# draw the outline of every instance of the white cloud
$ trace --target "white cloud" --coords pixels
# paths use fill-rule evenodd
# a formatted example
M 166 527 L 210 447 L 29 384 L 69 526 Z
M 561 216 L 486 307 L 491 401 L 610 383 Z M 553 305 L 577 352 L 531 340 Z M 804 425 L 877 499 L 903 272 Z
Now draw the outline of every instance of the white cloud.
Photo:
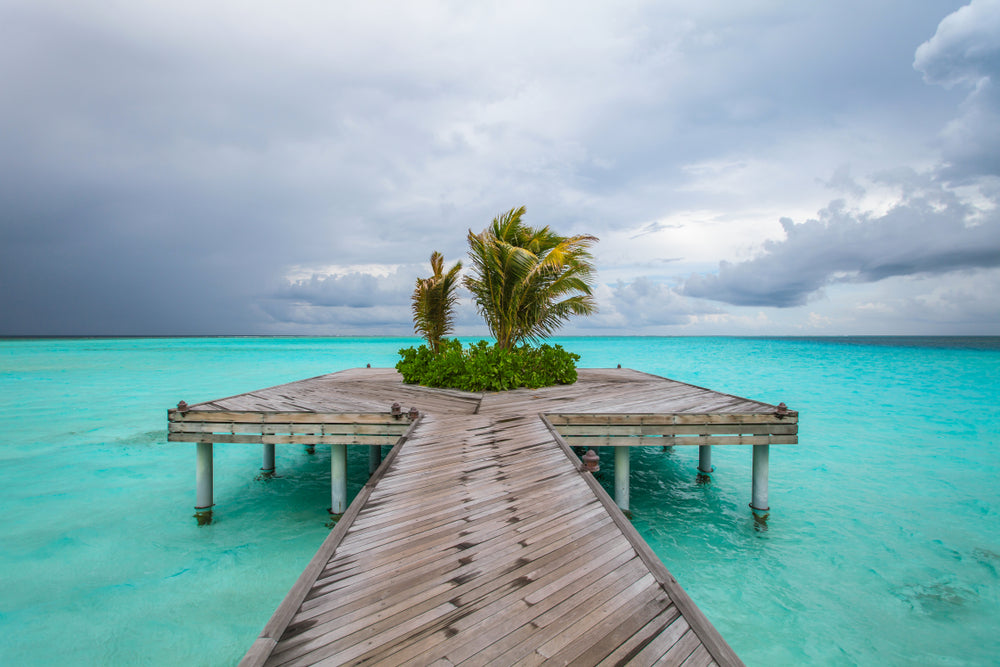
M 801 306 L 827 285 L 843 282 L 872 282 L 895 276 L 934 274 L 1000 266 L 1000 218 L 994 208 L 984 211 L 961 199 L 954 191 L 929 181 L 918 188 L 912 184 L 921 180 L 918 174 L 904 173 L 904 180 L 895 175 L 882 177 L 904 185 L 909 191 L 883 215 L 849 211 L 841 200 L 834 201 L 814 219 L 798 224 L 787 218 L 782 221 L 786 236 L 785 240 L 765 242 L 761 254 L 744 262 L 719 264 L 718 273 L 694 275 L 687 279 L 681 291 L 687 295 L 718 300 L 736 305 L 787 307 Z
M 1000 0 L 974 0 L 969 4 L 944 18 L 931 39 L 920 45 L 914 58 L 914 67 L 922 72 L 927 82 L 948 87 L 959 86 L 972 90 L 962 105 L 960 116 L 949 122 L 943 133 L 944 151 L 947 164 L 943 172 L 945 176 L 958 182 L 965 182 L 983 175 L 1000 176 L 1000 58 Z
M 699 316 L 709 314 L 714 315 L 720 312 L 716 306 L 680 295 L 672 288 L 644 277 L 639 277 L 629 283 L 620 282 L 612 286 L 602 284 L 594 293 L 599 306 L 599 313 L 574 323 L 578 329 L 608 329 L 635 332 L 652 327 L 665 327 L 691 324 Z
M 934 35 L 916 49 L 914 67 L 923 73 L 926 82 L 949 86 L 959 84 L 975 86 L 984 78 L 996 76 L 1000 62 L 1000 41 L 996 40 L 1000 32 L 1000 3 L 996 0 L 973 0 L 969 4 L 948 15 L 940 22 Z

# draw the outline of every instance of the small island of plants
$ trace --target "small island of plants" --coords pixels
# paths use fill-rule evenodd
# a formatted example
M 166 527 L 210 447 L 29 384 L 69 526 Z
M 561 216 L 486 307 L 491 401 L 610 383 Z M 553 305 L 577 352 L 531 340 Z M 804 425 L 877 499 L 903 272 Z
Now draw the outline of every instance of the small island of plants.
M 591 289 L 594 277 L 593 259 L 588 249 L 598 239 L 588 235 L 563 237 L 546 227 L 532 228 L 521 221 L 526 209 L 522 206 L 495 218 L 487 229 L 478 234 L 468 231 L 471 272 L 460 281 L 461 261 L 445 272 L 443 255 L 435 251 L 431 256 L 432 276 L 417 280 L 412 297 L 414 328 L 427 342 L 421 346 L 400 349 L 401 360 L 395 365 L 406 383 L 475 391 L 499 391 L 524 387 L 534 388 L 576 382 L 576 363 L 581 357 L 558 346 L 540 343 L 573 315 L 587 315 L 597 311 Z M 496 342 L 492 345 L 483 339 L 464 348 L 458 339 L 446 339 L 453 330 L 458 285 L 465 285 Z

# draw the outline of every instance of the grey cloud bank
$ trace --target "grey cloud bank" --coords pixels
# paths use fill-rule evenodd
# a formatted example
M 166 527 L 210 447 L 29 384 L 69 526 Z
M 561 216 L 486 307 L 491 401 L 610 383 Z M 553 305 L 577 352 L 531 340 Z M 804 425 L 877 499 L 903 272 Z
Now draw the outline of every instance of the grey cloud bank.
M 750 260 L 735 264 L 723 261 L 717 273 L 687 278 L 682 290 L 684 294 L 726 302 L 734 305 L 792 307 L 803 305 L 823 287 L 839 282 L 873 282 L 892 277 L 1000 267 L 1000 215 L 996 209 L 984 212 L 961 201 L 955 194 L 929 182 L 926 187 L 907 194 L 882 216 L 849 211 L 844 200 L 837 200 L 821 211 L 819 217 L 798 225 L 786 217 L 781 220 L 786 239 L 765 242 L 762 253 Z M 909 180 L 919 180 L 914 173 Z
M 110 6 L 105 3 L 3 0 L 0 8 L 0 335 L 292 333 L 338 335 L 410 332 L 408 294 L 432 249 L 452 261 L 464 255 L 467 229 L 480 230 L 499 212 L 525 203 L 528 223 L 597 236 L 601 313 L 568 329 L 567 333 L 1000 333 L 998 310 L 976 295 L 998 285 L 1000 102 L 997 91 L 1000 2 L 779 2 L 738 7 L 724 1 L 681 6 L 639 2 L 621 8 L 602 4 L 321 3 L 151 2 Z M 468 301 L 460 312 L 460 334 L 484 332 Z

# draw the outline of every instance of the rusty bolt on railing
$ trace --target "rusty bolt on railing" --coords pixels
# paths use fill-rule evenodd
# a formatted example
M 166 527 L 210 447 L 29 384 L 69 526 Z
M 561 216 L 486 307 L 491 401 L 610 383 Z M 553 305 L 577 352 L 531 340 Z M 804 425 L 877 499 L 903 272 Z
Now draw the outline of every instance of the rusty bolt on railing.
M 589 449 L 583 456 L 582 459 L 585 471 L 593 473 L 596 473 L 600 471 L 600 461 L 599 456 L 593 449 Z
M 178 402 L 177 406 L 177 410 L 182 413 L 184 413 L 188 411 L 188 404 L 184 401 L 182 400 Z
M 416 420 L 419 416 L 419 411 L 416 407 L 411 407 L 407 415 L 411 421 Z
M 402 415 L 402 407 L 399 402 L 394 402 L 391 407 L 391 416 L 395 419 L 400 419 Z
M 789 410 L 785 403 L 781 402 L 777 407 L 775 414 L 779 419 L 783 418 L 789 414 Z

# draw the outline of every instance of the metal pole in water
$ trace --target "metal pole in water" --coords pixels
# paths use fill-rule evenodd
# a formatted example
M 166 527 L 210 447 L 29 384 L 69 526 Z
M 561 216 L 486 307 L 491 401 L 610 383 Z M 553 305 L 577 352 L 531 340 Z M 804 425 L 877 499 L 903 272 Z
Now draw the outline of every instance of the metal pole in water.
M 629 507 L 629 486 L 630 464 L 630 447 L 624 446 L 614 448 L 614 475 L 615 479 L 614 483 L 615 499 L 616 505 L 624 511 L 628 513 Z
M 369 445 L 369 474 L 375 474 L 374 473 L 381 463 L 382 459 L 381 445 Z
M 262 465 L 261 470 L 264 475 L 273 475 L 275 471 L 275 444 L 264 444 L 262 454 Z
M 767 513 L 769 511 L 768 496 L 769 445 L 753 445 L 752 479 L 752 499 L 750 505 L 755 514 Z
M 711 460 L 712 456 L 711 451 L 711 445 L 699 445 L 699 459 L 698 472 L 703 475 L 707 475 L 714 471 Z
M 347 487 L 346 482 L 347 460 L 347 445 L 332 444 L 331 449 L 331 514 L 340 515 L 346 511 L 347 503 Z
M 197 446 L 196 461 L 196 516 L 199 520 L 199 524 L 210 523 L 213 503 L 213 442 L 198 442 Z

